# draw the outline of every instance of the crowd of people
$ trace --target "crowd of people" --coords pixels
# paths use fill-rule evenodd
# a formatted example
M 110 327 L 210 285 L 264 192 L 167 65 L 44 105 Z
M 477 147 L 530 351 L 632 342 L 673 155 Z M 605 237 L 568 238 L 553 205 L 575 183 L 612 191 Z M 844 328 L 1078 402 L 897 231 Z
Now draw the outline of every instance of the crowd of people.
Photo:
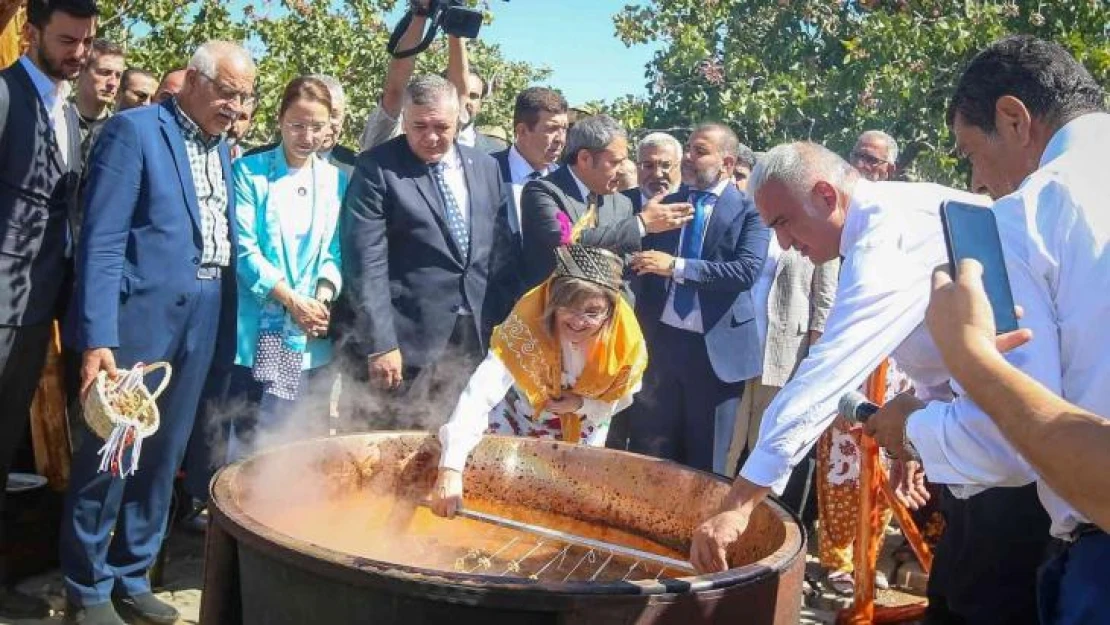
M 341 144 L 347 105 L 342 82 L 324 74 L 299 76 L 283 87 L 271 144 L 244 145 L 257 104 L 256 67 L 248 51 L 233 41 L 209 41 L 163 77 L 127 64 L 125 49 L 96 37 L 96 0 L 29 0 L 26 53 L 0 73 L 0 361 L 0 474 L 6 480 L 26 428 L 55 322 L 62 328 L 73 458 L 59 545 L 70 623 L 117 625 L 123 616 L 173 624 L 178 611 L 153 595 L 149 574 L 166 534 L 177 479 L 195 513 L 203 512 L 213 471 L 275 441 L 329 435 L 336 410 L 371 428 L 412 422 L 436 432 L 442 450 L 431 508 L 449 518 L 463 505 L 466 458 L 486 433 L 547 438 L 648 454 L 735 479 L 721 510 L 692 533 L 690 561 L 701 573 L 723 570 L 755 507 L 773 492 L 815 528 L 830 589 L 852 594 L 862 435 L 882 445 L 897 499 L 937 533 L 926 623 L 1097 624 L 1110 617 L 1105 445 L 1110 411 L 1100 319 L 1109 307 L 1108 197 L 1095 188 L 1110 142 L 1105 92 L 1062 46 L 1027 36 L 1004 37 L 975 56 L 954 88 L 946 119 L 971 173 L 969 189 L 900 180 L 898 141 L 880 129 L 863 132 L 847 158 L 811 141 L 788 142 L 755 154 L 726 120 L 700 121 L 684 136 L 625 127 L 607 115 L 577 114 L 556 89 L 529 86 L 514 98 L 511 143 L 478 131 L 486 83 L 469 68 L 465 39 L 448 36 L 449 65 L 442 75 L 416 75 L 416 57 L 393 58 L 356 150 Z M 81 419 L 81 400 L 98 378 L 153 362 L 169 362 L 174 373 L 159 401 L 161 427 L 143 443 L 142 468 L 126 478 L 102 470 L 102 441 Z M 951 274 L 939 213 L 946 200 L 989 207 L 997 219 L 1013 298 L 1022 308 L 1021 331 L 997 335 L 977 264 L 968 261 Z M 883 366 L 887 401 L 862 427 L 836 414 L 838 401 Z M 45 604 L 0 585 L 0 617 L 39 617 Z M 398 48 L 412 47 L 424 35 L 426 2 L 418 0 Z

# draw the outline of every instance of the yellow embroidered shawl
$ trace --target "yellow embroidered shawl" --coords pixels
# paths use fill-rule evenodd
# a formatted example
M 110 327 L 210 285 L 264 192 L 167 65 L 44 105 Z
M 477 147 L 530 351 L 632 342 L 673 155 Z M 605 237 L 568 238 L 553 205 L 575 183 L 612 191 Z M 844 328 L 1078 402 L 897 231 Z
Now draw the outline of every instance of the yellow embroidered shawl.
M 549 279 L 523 296 L 504 323 L 494 329 L 490 349 L 509 370 L 518 388 L 533 408 L 537 417 L 551 399 L 561 397 L 563 373 L 561 348 L 558 340 L 547 332 L 543 317 L 552 279 Z M 582 397 L 611 402 L 628 395 L 640 382 L 647 364 L 646 344 L 632 308 L 619 296 L 609 326 L 596 338 L 587 355 L 585 366 L 570 391 Z M 561 414 L 564 440 L 579 442 L 580 420 Z

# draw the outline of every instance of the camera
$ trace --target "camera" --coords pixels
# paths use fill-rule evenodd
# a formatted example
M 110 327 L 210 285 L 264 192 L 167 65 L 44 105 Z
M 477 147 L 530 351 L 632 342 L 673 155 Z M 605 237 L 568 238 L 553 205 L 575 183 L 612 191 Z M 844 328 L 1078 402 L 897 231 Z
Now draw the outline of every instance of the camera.
M 395 58 L 404 58 L 420 53 L 428 48 L 440 29 L 450 35 L 463 38 L 472 39 L 478 36 L 483 20 L 483 12 L 470 8 L 464 0 L 429 0 L 427 9 L 422 8 L 413 1 L 409 10 L 394 29 L 387 45 L 388 52 Z M 411 49 L 400 51 L 396 49 L 401 38 L 410 25 L 414 15 L 426 17 L 430 25 L 423 39 Z

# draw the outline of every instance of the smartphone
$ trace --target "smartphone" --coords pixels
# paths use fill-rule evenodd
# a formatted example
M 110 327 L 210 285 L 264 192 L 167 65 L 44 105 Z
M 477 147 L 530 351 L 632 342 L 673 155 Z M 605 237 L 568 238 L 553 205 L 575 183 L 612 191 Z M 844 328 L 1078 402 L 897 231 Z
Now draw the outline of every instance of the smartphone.
M 1019 327 L 995 216 L 989 208 L 955 201 L 947 201 L 942 204 L 940 213 L 949 261 L 954 277 L 958 269 L 959 261 L 969 258 L 974 259 L 983 266 L 983 283 L 993 311 L 997 334 L 1015 331 Z

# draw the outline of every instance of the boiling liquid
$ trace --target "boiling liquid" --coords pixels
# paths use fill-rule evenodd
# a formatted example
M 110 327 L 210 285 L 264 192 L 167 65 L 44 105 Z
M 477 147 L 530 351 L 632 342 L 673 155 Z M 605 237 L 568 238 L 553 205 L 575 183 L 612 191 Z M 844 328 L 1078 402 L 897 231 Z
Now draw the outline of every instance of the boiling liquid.
M 447 519 L 436 516 L 428 509 L 403 500 L 362 493 L 308 506 L 284 507 L 245 504 L 247 511 L 259 521 L 289 536 L 329 549 L 374 560 L 421 568 L 481 575 L 504 576 L 549 582 L 637 580 L 690 575 L 687 571 L 673 571 L 651 561 L 639 561 L 600 549 L 594 550 L 475 520 L 463 518 Z M 467 500 L 466 505 L 474 510 L 684 561 L 685 555 L 630 533 L 558 515 L 497 503 Z

